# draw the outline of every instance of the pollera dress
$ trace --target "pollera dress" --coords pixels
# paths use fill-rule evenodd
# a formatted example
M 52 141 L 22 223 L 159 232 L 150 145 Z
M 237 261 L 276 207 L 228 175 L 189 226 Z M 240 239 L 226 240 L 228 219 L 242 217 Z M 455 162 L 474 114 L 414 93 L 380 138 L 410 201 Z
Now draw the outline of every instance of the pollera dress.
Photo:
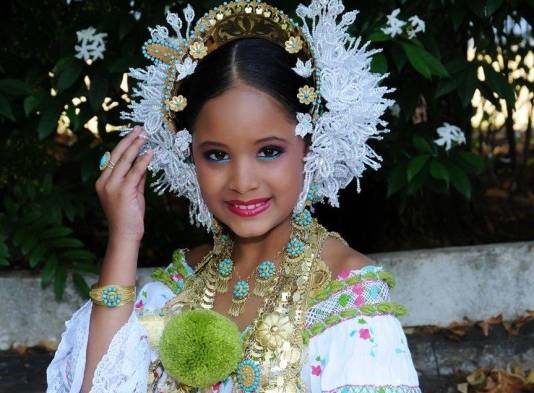
M 406 313 L 406 307 L 391 301 L 390 289 L 395 286 L 395 278 L 380 265 L 372 264 L 360 269 L 345 271 L 321 284 L 308 298 L 302 333 L 305 345 L 299 357 L 300 384 L 297 391 L 305 391 L 313 393 L 334 392 L 350 393 L 363 392 L 374 393 L 421 392 L 406 337 L 398 318 Z M 185 259 L 185 250 L 179 249 L 173 253 L 172 262 L 164 268 L 157 269 L 154 273 L 155 280 L 144 285 L 138 294 L 134 309 L 128 320 L 114 335 L 107 352 L 96 367 L 91 393 L 139 393 L 143 392 L 167 393 L 188 391 L 167 374 L 159 361 L 157 345 L 151 337 L 155 333 L 150 324 L 151 318 L 160 314 L 168 302 L 183 292 L 189 282 L 194 282 L 196 274 Z M 55 355 L 47 370 L 48 393 L 79 393 L 83 379 L 92 302 L 88 301 L 76 311 L 68 322 Z M 229 377 L 202 391 L 217 393 L 243 392 L 233 378 Z M 265 389 L 269 392 L 291 392 L 292 388 Z M 261 372 L 273 379 L 279 378 L 268 369 Z M 328 271 L 325 263 L 319 260 L 322 271 Z M 325 238 L 335 233 L 329 232 Z

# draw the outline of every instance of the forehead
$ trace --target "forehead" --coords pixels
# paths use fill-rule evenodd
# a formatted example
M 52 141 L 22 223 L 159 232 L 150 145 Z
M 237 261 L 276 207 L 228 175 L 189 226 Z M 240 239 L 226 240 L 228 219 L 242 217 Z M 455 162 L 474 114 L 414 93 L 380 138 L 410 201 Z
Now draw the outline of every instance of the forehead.
M 196 120 L 193 136 L 198 142 L 206 139 L 229 140 L 237 138 L 242 139 L 259 139 L 269 134 L 287 138 L 295 137 L 294 131 L 296 122 L 278 101 L 263 91 L 243 83 L 237 83 L 222 94 L 207 101 L 201 110 Z

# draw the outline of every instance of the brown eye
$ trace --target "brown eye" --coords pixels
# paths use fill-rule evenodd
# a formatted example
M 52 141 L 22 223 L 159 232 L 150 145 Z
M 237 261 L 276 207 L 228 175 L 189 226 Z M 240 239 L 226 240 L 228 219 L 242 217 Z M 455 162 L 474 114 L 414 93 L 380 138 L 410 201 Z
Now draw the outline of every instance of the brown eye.
M 207 160 L 217 162 L 221 162 L 226 161 L 229 159 L 228 154 L 223 151 L 217 150 L 211 150 L 204 153 L 204 156 Z
M 258 158 L 265 160 L 269 160 L 274 159 L 281 155 L 284 151 L 283 149 L 277 146 L 267 146 L 263 148 L 262 148 L 258 154 Z

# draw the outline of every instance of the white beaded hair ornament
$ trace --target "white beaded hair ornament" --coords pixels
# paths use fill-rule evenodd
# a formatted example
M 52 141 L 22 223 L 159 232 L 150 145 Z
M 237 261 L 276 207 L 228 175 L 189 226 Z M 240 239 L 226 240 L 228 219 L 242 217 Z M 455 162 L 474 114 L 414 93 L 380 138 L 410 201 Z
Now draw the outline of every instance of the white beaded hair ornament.
M 380 118 L 393 101 L 382 96 L 395 90 L 378 85 L 387 76 L 370 72 L 371 56 L 382 49 L 367 50 L 368 42 L 362 44 L 361 39 L 350 36 L 347 31 L 356 19 L 357 11 L 345 12 L 341 0 L 312 0 L 310 6 L 298 5 L 296 12 L 302 23 L 295 22 L 277 8 L 256 0 L 237 0 L 224 3 L 208 12 L 193 25 L 195 17 L 193 9 L 189 4 L 183 11 L 186 26 L 178 14 L 168 13 L 166 20 L 176 34 L 171 34 L 165 26 L 150 28 L 151 37 L 143 47 L 143 54 L 154 63 L 144 68 L 130 69 L 129 76 L 140 80 L 132 95 L 140 99 L 131 101 L 128 112 L 122 112 L 122 118 L 144 125 L 148 138 L 147 146 L 155 151 L 148 170 L 160 176 L 151 184 L 160 195 L 167 189 L 190 200 L 190 221 L 212 230 L 212 217 L 202 197 L 194 165 L 190 160 L 192 136 L 189 129 L 176 130 L 173 118 L 187 107 L 187 98 L 179 93 L 180 81 L 193 74 L 198 63 L 210 53 L 226 43 L 239 38 L 254 37 L 264 38 L 276 43 L 295 56 L 294 72 L 305 78 L 311 78 L 313 86 L 303 85 L 297 95 L 299 102 L 310 107 L 308 113 L 297 113 L 295 134 L 303 138 L 310 133 L 311 144 L 304 160 L 304 185 L 294 209 L 296 214 L 304 209 L 309 192 L 316 201 L 327 200 L 332 206 L 339 207 L 338 192 L 356 178 L 357 192 L 361 192 L 359 179 L 367 166 L 376 170 L 380 168 L 382 159 L 367 143 L 368 139 L 383 139 L 380 134 L 389 132 L 386 122 Z M 130 133 L 132 128 L 124 128 L 120 136 Z

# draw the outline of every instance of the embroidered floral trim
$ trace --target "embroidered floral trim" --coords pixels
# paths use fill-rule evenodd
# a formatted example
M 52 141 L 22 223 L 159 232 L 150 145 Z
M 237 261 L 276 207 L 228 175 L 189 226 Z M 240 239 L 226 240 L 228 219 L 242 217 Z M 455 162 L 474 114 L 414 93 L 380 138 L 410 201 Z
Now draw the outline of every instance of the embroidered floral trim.
M 166 268 L 157 268 L 151 275 L 151 277 L 165 284 L 176 294 L 180 293 L 183 289 L 185 285 L 185 280 L 193 274 L 193 271 L 187 263 L 185 259 L 185 254 L 182 249 L 178 249 L 173 252 L 172 261 Z
M 357 337 L 362 340 L 368 340 L 371 348 L 369 352 L 369 356 L 376 357 L 376 349 L 378 345 L 375 338 L 374 330 L 365 318 L 358 318 L 355 330 L 354 328 L 350 333 L 350 337 Z
M 364 385 L 348 385 L 336 388 L 332 390 L 323 390 L 322 393 L 402 393 L 421 393 L 421 390 L 419 386 L 399 385 L 371 385 L 368 384 Z
M 385 281 L 389 288 L 394 288 L 396 283 L 394 275 L 392 273 L 385 271 L 381 271 L 371 272 L 370 271 L 363 273 L 359 273 L 346 279 L 340 279 L 331 281 L 325 288 L 317 292 L 310 300 L 309 305 L 313 306 L 325 300 L 346 288 L 346 287 L 355 285 L 361 281 L 370 280 L 380 280 Z
M 392 302 L 382 302 L 384 303 L 372 304 L 368 304 L 358 307 L 350 308 L 330 315 L 324 320 L 315 323 L 303 331 L 303 338 L 305 343 L 307 344 L 311 338 L 323 332 L 328 328 L 346 320 L 353 318 L 359 315 L 364 315 L 373 316 L 391 314 L 397 317 L 401 317 L 407 314 L 407 308 L 400 303 Z

